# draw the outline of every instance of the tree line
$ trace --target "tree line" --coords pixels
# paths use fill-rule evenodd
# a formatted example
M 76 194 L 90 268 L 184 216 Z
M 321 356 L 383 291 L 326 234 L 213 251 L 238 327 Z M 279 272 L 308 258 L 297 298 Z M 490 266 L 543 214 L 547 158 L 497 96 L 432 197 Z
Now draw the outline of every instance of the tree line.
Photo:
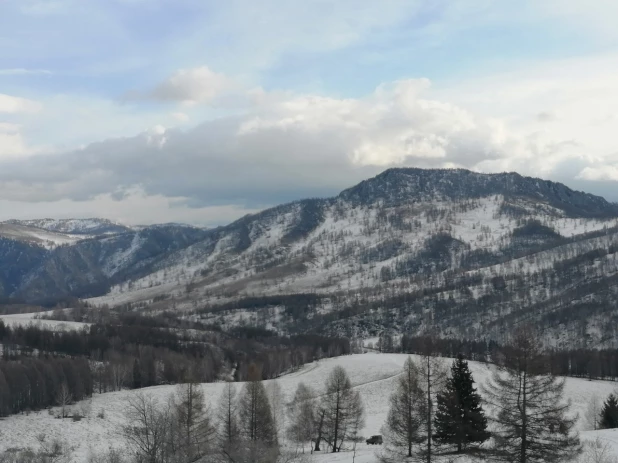
M 88 362 L 82 358 L 52 358 L 41 357 L 37 358 L 25 358 L 18 360 L 0 360 L 0 416 L 5 416 L 26 411 L 38 410 L 56 405 L 64 405 L 81 400 L 92 395 L 93 389 L 93 376 Z
M 416 357 L 407 358 L 390 397 L 388 414 L 383 427 L 384 446 L 377 455 L 381 462 L 423 461 L 429 463 L 460 454 L 470 454 L 481 459 L 525 463 L 569 461 L 583 448 L 574 429 L 575 419 L 564 396 L 564 380 L 553 375 L 546 355 L 531 331 L 519 330 L 513 337 L 512 342 L 495 353 L 496 367 L 480 395 L 467 361 L 461 353 L 453 362 L 449 374 L 430 337 Z M 222 383 L 215 407 L 211 407 L 202 387 L 190 377 L 168 400 L 160 401 L 150 394 L 139 391 L 131 395 L 126 404 L 126 423 L 121 430 L 124 440 L 123 448 L 110 450 L 109 454 L 100 456 L 100 462 L 161 463 L 215 462 L 228 463 L 273 463 L 277 461 L 292 461 L 303 453 L 355 451 L 365 424 L 365 410 L 361 395 L 353 386 L 345 369 L 338 365 L 332 369 L 321 390 L 315 390 L 301 382 L 288 402 L 277 380 L 263 382 L 259 365 L 251 363 L 248 368 L 248 379 L 240 388 L 232 382 Z M 618 401 L 614 398 L 611 405 L 618 411 Z
M 200 332 L 191 336 L 182 331 L 161 326 L 160 320 L 138 317 L 127 325 L 95 324 L 82 330 L 54 332 L 34 325 L 13 327 L 6 326 L 0 320 L 0 342 L 2 346 L 2 359 L 0 363 L 0 416 L 57 405 L 58 388 L 65 383 L 72 400 L 79 400 L 95 391 L 100 393 L 128 388 L 140 388 L 164 384 L 184 383 L 189 379 L 200 382 L 223 380 L 246 381 L 249 376 L 249 365 L 255 365 L 262 379 L 275 378 L 304 364 L 321 358 L 350 354 L 350 341 L 316 335 L 305 335 L 282 337 L 272 333 L 239 328 L 232 333 L 216 332 Z M 139 324 L 145 318 L 144 325 Z

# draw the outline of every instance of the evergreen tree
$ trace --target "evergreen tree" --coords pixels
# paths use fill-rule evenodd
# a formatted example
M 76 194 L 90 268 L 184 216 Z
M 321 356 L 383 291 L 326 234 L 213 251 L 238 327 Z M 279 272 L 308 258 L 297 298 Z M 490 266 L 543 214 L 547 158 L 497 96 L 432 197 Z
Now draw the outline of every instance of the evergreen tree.
M 491 437 L 487 429 L 487 420 L 481 405 L 481 398 L 474 387 L 474 381 L 466 360 L 460 354 L 451 367 L 451 374 L 444 388 L 437 396 L 437 409 L 435 419 L 436 432 L 434 436 L 435 440 L 443 444 L 453 444 L 457 446 L 458 454 L 469 445 L 481 443 Z
M 604 404 L 601 411 L 599 424 L 602 429 L 609 429 L 618 427 L 618 400 L 614 394 L 610 394 Z

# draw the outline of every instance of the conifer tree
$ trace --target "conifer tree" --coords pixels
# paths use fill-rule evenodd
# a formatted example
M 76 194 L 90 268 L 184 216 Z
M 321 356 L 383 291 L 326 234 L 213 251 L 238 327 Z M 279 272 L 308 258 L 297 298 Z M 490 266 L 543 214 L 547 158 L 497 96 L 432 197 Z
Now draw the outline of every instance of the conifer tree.
M 251 365 L 249 371 L 249 382 L 245 383 L 239 403 L 239 422 L 241 434 L 247 445 L 248 453 L 245 460 L 252 462 L 263 461 L 276 461 L 278 450 L 278 439 L 271 408 L 266 390 L 255 371 L 255 366 Z
M 610 394 L 604 404 L 601 411 L 599 424 L 602 429 L 609 429 L 618 427 L 618 400 L 614 394 Z
M 403 373 L 397 379 L 395 389 L 390 398 L 390 406 L 385 426 L 386 438 L 386 448 L 381 460 L 385 462 L 399 462 L 413 456 L 413 447 L 425 441 L 425 437 L 422 432 L 425 422 L 427 407 L 424 393 L 419 385 L 418 368 L 409 356 L 404 364 Z
M 240 438 L 240 432 L 237 414 L 238 414 L 238 408 L 236 398 L 236 389 L 233 383 L 228 382 L 225 386 L 219 402 L 217 416 L 219 427 L 219 449 L 221 454 L 225 456 L 225 460 L 232 462 L 236 461 L 236 447 Z
M 496 460 L 524 463 L 545 463 L 570 461 L 581 449 L 578 435 L 573 431 L 577 417 L 570 414 L 570 404 L 564 400 L 564 380 L 551 375 L 547 362 L 547 357 L 543 353 L 537 336 L 532 328 L 526 327 L 517 331 L 511 345 L 504 349 L 501 355 L 501 364 L 486 387 L 485 396 L 493 410 L 493 420 L 496 424 L 495 437 Z
M 482 443 L 490 437 L 487 427 L 487 420 L 481 405 L 481 398 L 474 386 L 474 381 L 466 360 L 460 354 L 451 367 L 451 373 L 444 388 L 437 396 L 437 409 L 435 419 L 436 432 L 433 438 L 439 443 L 456 445 L 458 454 L 469 445 Z
M 200 384 L 192 381 L 178 387 L 175 399 L 175 411 L 176 427 L 178 434 L 179 453 L 178 457 L 180 461 L 191 462 L 198 461 L 210 453 L 216 430 L 210 415 L 210 411 Z

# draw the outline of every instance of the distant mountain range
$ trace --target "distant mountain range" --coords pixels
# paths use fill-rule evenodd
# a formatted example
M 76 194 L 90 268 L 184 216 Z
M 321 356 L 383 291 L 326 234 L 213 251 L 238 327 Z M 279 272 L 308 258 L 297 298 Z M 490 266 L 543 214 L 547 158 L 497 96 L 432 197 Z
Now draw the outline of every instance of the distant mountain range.
M 11 224 L 42 229 L 52 232 L 77 235 L 94 235 L 115 234 L 132 231 L 130 227 L 115 223 L 107 219 L 96 218 L 82 219 L 55 219 L 45 218 L 47 219 L 29 220 L 10 220 L 3 223 L 7 224 Z
M 545 331 L 547 344 L 575 346 L 618 346 L 618 254 L 618 205 L 597 196 L 572 190 L 562 184 L 511 173 L 481 174 L 463 170 L 390 169 L 331 198 L 296 201 L 241 218 L 229 225 L 209 230 L 174 224 L 132 229 L 103 220 L 73 221 L 11 221 L 0 224 L 0 295 L 44 303 L 71 296 L 91 298 L 92 303 L 116 305 L 138 302 L 156 310 L 183 310 L 204 321 L 225 327 L 241 323 L 289 332 L 317 331 L 352 336 L 376 335 L 384 331 L 416 333 L 431 328 L 447 336 L 504 339 L 517 323 L 533 323 Z

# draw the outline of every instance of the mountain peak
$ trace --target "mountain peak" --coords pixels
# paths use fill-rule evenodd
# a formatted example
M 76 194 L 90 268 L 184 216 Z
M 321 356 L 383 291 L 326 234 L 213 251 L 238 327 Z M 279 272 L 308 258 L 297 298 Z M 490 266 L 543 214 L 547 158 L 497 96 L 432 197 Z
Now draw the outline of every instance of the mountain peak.
M 339 197 L 352 203 L 371 204 L 380 201 L 387 205 L 393 205 L 412 202 L 423 202 L 439 200 L 459 200 L 474 199 L 496 195 L 502 195 L 508 198 L 524 198 L 544 203 L 563 211 L 566 216 L 579 217 L 618 217 L 618 205 L 607 201 L 602 197 L 570 189 L 564 184 L 538 178 L 526 177 L 514 172 L 502 173 L 479 173 L 464 169 L 391 168 L 342 192 Z

